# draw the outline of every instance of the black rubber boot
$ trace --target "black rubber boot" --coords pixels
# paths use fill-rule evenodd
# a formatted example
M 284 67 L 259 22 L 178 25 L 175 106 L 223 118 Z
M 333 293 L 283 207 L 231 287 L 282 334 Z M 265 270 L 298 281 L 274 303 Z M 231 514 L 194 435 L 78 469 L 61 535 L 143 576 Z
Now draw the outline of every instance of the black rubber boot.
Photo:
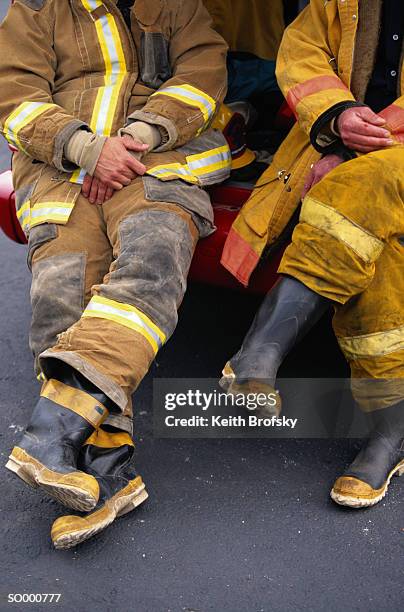
M 331 498 L 338 504 L 355 508 L 361 508 L 375 505 L 384 498 L 393 475 L 399 476 L 404 474 L 404 401 L 398 404 L 369 414 L 369 419 L 372 425 L 371 433 L 353 462 L 341 477 L 337 479 L 331 492 Z
M 275 394 L 274 387 L 279 367 L 289 352 L 308 332 L 312 328 L 331 305 L 331 301 L 319 295 L 294 278 L 288 277 L 282 277 L 265 298 L 245 338 L 241 348 L 230 360 L 225 366 L 220 384 L 229 394 L 263 393 Z M 262 411 L 267 416 L 280 413 L 280 399 L 275 407 L 271 401 Z
M 95 478 L 80 471 L 77 466 L 79 451 L 86 440 L 105 419 L 108 415 L 108 408 L 117 409 L 108 398 L 93 385 L 69 367 L 61 365 L 55 374 L 58 378 L 47 381 L 42 388 L 41 396 L 34 410 L 30 421 L 18 446 L 14 447 L 6 467 L 15 473 L 30 486 L 40 488 L 66 506 L 79 510 L 91 510 L 97 502 L 99 495 L 99 486 Z
M 133 462 L 134 447 L 130 435 L 124 432 L 106 431 L 101 427 L 87 442 L 80 452 L 78 464 L 80 469 L 93 476 L 99 484 L 100 496 L 95 510 L 83 517 L 79 516 L 64 516 L 57 519 L 52 526 L 51 536 L 54 546 L 59 549 L 64 549 L 73 547 L 95 535 L 107 527 L 117 518 L 128 513 L 145 501 L 148 496 L 141 477 L 137 475 Z

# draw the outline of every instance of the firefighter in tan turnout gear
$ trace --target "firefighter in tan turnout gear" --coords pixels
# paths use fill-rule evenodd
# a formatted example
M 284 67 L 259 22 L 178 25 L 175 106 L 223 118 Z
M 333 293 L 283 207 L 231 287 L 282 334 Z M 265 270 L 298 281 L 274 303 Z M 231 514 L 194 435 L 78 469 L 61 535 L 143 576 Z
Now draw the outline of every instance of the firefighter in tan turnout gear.
M 274 244 L 303 198 L 300 219 L 280 266 L 281 279 L 265 300 L 240 350 L 225 366 L 222 384 L 231 393 L 273 386 L 282 359 L 331 304 L 335 309 L 334 328 L 340 346 L 351 366 L 353 395 L 368 416 L 371 434 L 355 460 L 333 486 L 331 496 L 337 503 L 353 507 L 372 506 L 384 497 L 392 476 L 404 474 L 404 88 L 403 54 L 404 3 L 400 0 L 311 0 L 310 4 L 286 31 L 280 50 L 277 67 L 278 82 L 297 119 L 296 125 L 280 149 L 232 228 L 223 255 L 223 263 L 243 284 L 247 282 L 265 247 Z
M 213 231 L 211 202 L 203 187 L 228 178 L 232 158 L 222 133 L 209 128 L 226 93 L 226 43 L 210 28 L 211 20 L 200 0 L 69 0 L 16 0 L 0 28 L 0 118 L 3 135 L 18 151 L 12 159 L 18 218 L 29 239 L 28 263 L 32 271 L 32 321 L 30 341 L 38 376 L 44 381 L 40 397 L 20 443 L 12 450 L 7 467 L 28 484 L 41 489 L 72 509 L 91 513 L 85 516 L 60 517 L 53 526 L 52 537 L 56 547 L 70 547 L 96 533 L 146 499 L 144 484 L 133 468 L 132 416 L 131 397 L 162 345 L 169 339 L 177 324 L 177 309 L 183 297 L 189 268 L 197 240 Z

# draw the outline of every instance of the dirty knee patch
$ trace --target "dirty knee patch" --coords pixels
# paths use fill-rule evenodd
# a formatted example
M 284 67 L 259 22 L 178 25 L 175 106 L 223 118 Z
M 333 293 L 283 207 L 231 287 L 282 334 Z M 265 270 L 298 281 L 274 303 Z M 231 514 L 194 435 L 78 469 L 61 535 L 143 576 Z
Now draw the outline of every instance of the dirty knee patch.
M 212 205 L 208 193 L 198 186 L 187 184 L 182 180 L 162 181 L 154 177 L 144 176 L 143 181 L 146 199 L 150 201 L 168 203 L 173 203 L 178 205 L 190 213 L 199 231 L 200 237 L 205 237 L 211 234 L 215 230 L 214 225 L 214 217 Z
M 64 331 L 79 319 L 84 308 L 84 295 L 86 255 L 78 253 L 79 254 L 66 254 L 49 257 L 33 264 L 32 271 L 31 299 L 32 309 L 32 319 L 30 337 L 30 346 L 35 356 L 56 343 L 58 334 Z
M 174 330 L 177 322 L 177 310 L 186 289 L 186 280 L 193 254 L 194 242 L 188 223 L 174 212 L 159 210 L 146 210 L 125 218 L 119 227 L 120 241 L 120 253 L 113 265 L 107 283 L 100 286 L 99 294 L 104 297 L 139 308 L 169 337 Z

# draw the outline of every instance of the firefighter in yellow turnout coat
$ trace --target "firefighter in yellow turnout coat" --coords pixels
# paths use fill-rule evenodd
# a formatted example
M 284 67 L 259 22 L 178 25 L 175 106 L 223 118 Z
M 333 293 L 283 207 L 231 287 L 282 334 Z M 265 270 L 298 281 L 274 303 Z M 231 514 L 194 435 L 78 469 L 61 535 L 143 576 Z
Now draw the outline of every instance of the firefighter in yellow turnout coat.
M 279 83 L 297 119 L 297 123 L 234 225 L 223 252 L 223 264 L 245 284 L 266 246 L 274 244 L 305 195 L 298 224 L 280 266 L 283 277 L 266 299 L 241 349 L 226 365 L 222 384 L 232 392 L 260 384 L 273 385 L 281 361 L 294 344 L 314 323 L 331 303 L 335 308 L 334 329 L 341 348 L 350 364 L 354 397 L 371 421 L 371 437 L 345 474 L 336 481 L 331 493 L 335 502 L 355 507 L 374 505 L 384 497 L 392 475 L 404 473 L 404 93 L 403 51 L 404 5 L 396 0 L 313 0 L 287 30 L 280 48 L 277 69 Z
M 16 0 L 0 28 L 0 121 L 4 136 L 18 151 L 12 159 L 18 218 L 29 239 L 29 264 L 32 270 L 32 303 L 33 315 L 30 340 L 38 374 L 44 381 L 41 396 L 21 441 L 13 450 L 7 466 L 28 484 L 42 489 L 69 507 L 83 511 L 97 510 L 85 518 L 69 517 L 56 523 L 52 534 L 56 547 L 71 546 L 96 532 L 147 498 L 142 481 L 131 465 L 132 448 L 131 395 L 147 371 L 159 348 L 169 339 L 177 323 L 177 309 L 184 294 L 188 270 L 198 238 L 213 232 L 213 216 L 209 198 L 203 187 L 229 177 L 231 156 L 223 135 L 209 127 L 226 93 L 226 43 L 210 28 L 211 20 L 200 0 L 67 0 Z

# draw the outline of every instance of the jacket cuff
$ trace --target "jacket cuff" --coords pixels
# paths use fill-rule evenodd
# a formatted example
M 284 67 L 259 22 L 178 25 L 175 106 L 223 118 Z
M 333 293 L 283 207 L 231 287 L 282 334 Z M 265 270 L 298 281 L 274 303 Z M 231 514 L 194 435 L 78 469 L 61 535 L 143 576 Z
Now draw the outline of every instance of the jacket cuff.
M 52 163 L 57 169 L 63 172 L 74 172 L 78 167 L 69 159 L 65 155 L 65 147 L 75 133 L 80 130 L 91 131 L 88 125 L 82 121 L 75 119 L 65 125 L 61 131 L 57 135 L 54 142 L 54 147 Z
M 168 151 L 173 149 L 178 140 L 178 132 L 174 123 L 169 119 L 160 115 L 139 110 L 128 116 L 128 126 L 135 121 L 143 122 L 154 126 L 158 128 L 161 136 L 161 144 L 153 151 L 157 153 Z
M 89 176 L 93 176 L 106 139 L 106 137 L 98 135 L 88 131 L 82 130 L 77 130 L 71 137 L 65 146 L 65 157 L 77 167 L 84 169 Z
M 331 130 L 331 122 L 347 109 L 355 107 L 362 107 L 367 105 L 362 103 L 350 100 L 350 101 L 339 102 L 331 107 L 320 116 L 313 125 L 310 132 L 310 140 L 313 147 L 319 152 L 324 154 L 335 153 L 336 146 L 344 146 L 341 142 L 340 138 Z M 346 146 L 345 149 L 349 150 Z
M 143 153 L 143 155 L 153 151 L 161 145 L 162 141 L 160 130 L 157 126 L 140 121 L 136 121 L 119 130 L 119 136 L 130 135 L 133 139 L 142 143 L 148 145 L 149 149 Z

